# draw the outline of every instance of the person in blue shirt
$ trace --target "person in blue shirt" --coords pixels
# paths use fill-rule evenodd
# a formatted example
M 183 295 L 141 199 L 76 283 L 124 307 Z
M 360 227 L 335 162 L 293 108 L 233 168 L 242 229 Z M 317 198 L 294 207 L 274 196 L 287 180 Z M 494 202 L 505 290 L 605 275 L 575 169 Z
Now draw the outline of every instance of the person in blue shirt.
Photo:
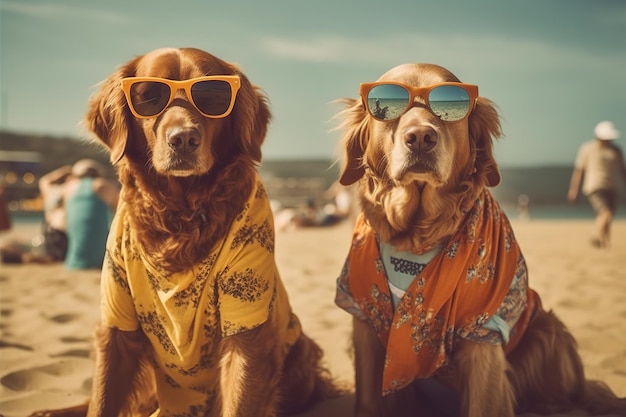
M 70 178 L 63 184 L 63 196 L 66 213 L 66 229 L 68 240 L 68 246 L 64 264 L 69 269 L 92 269 L 101 268 L 104 259 L 106 242 L 111 221 L 117 206 L 120 190 L 117 183 L 105 177 L 104 167 L 97 161 L 89 159 L 82 159 L 73 164 Z

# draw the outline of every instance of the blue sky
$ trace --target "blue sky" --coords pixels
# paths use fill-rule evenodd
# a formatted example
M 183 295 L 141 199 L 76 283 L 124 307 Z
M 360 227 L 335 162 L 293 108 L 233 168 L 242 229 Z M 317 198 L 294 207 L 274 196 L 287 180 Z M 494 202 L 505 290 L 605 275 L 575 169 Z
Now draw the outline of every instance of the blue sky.
M 495 101 L 503 119 L 504 139 L 496 146 L 497 158 L 504 166 L 571 164 L 579 144 L 591 138 L 595 123 L 606 119 L 614 121 L 623 136 L 618 142 L 625 148 L 626 122 L 626 2 L 619 0 L 523 0 L 426 1 L 416 0 L 217 1 L 205 0 L 0 0 L 0 128 L 18 132 L 80 137 L 79 123 L 96 84 L 128 59 L 159 47 L 198 47 L 240 65 L 251 81 L 261 86 L 269 97 L 274 117 L 264 148 L 264 158 L 310 158 L 335 156 L 339 133 L 332 130 L 338 121 L 331 119 L 341 108 L 332 102 L 341 97 L 358 97 L 359 82 L 373 81 L 390 67 L 409 62 L 429 62 L 445 66 L 465 82 L 479 85 L 480 94 Z

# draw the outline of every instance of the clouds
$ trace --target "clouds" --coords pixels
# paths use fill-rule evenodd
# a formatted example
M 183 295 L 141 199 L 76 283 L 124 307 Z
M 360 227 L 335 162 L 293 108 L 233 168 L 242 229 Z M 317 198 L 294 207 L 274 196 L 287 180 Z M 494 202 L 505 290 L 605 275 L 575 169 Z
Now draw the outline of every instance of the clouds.
M 269 54 L 278 58 L 290 60 L 318 62 L 321 63 L 336 62 L 342 60 L 342 53 L 349 44 L 349 40 L 329 37 L 302 39 L 283 38 L 270 36 L 260 40 L 261 47 Z
M 4 13 L 13 13 L 20 16 L 46 20 L 57 19 L 69 20 L 74 19 L 79 19 L 89 21 L 96 23 L 111 24 L 117 25 L 130 23 L 130 19 L 123 14 L 102 9 L 87 7 L 82 7 L 84 2 L 76 2 L 72 5 L 56 1 L 43 3 L 37 3 L 29 1 L 3 0 L 0 6 L 0 10 Z
M 601 67 L 607 69 L 625 65 L 626 55 L 591 48 L 583 49 L 575 45 L 565 45 L 548 42 L 544 40 L 501 36 L 495 37 L 482 34 L 451 34 L 434 36 L 413 31 L 392 33 L 382 36 L 357 37 L 343 36 L 328 36 L 288 37 L 266 36 L 259 39 L 260 46 L 264 52 L 280 60 L 321 63 L 370 64 L 412 62 L 461 63 L 465 66 L 511 73 L 523 73 L 556 70 L 566 67 L 581 67 L 591 70 Z

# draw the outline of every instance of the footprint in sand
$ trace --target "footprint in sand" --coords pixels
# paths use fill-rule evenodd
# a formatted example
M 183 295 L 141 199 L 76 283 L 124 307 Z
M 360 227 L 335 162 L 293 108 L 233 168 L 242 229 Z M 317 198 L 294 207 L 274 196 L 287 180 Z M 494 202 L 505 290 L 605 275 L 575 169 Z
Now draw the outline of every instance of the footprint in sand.
M 0 348 L 15 348 L 23 350 L 31 351 L 35 350 L 30 346 L 28 346 L 23 344 L 1 340 L 0 341 Z
M 80 369 L 84 369 L 86 359 L 75 358 L 77 359 L 71 359 L 63 360 L 44 366 L 12 372 L 0 379 L 0 383 L 5 387 L 15 391 L 26 391 L 39 390 L 57 387 L 64 385 L 63 380 L 67 378 L 74 378 L 76 374 Z
M 87 349 L 71 349 L 55 354 L 49 356 L 53 358 L 66 357 L 71 357 L 90 358 L 91 356 L 91 351 Z
M 61 324 L 69 322 L 79 317 L 77 314 L 59 314 L 49 318 L 49 320 L 53 321 L 53 322 Z
M 61 337 L 60 340 L 64 343 L 75 343 L 88 342 L 91 340 L 90 339 L 86 337 L 81 337 L 68 336 L 64 337 Z

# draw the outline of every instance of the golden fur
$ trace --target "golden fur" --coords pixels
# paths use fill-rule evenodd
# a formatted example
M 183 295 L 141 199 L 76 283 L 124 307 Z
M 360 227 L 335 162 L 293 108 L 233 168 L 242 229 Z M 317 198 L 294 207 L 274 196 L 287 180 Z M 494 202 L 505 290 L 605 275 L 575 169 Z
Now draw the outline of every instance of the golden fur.
M 339 182 L 345 185 L 357 183 L 362 211 L 380 239 L 392 243 L 398 250 L 417 251 L 445 240 L 456 231 L 470 207 L 484 188 L 497 185 L 500 181 L 500 174 L 492 153 L 493 140 L 501 135 L 499 116 L 492 102 L 480 96 L 469 118 L 455 122 L 442 122 L 418 100 L 398 119 L 392 122 L 379 122 L 370 117 L 360 100 L 342 99 L 347 108 L 342 112 L 344 134 L 341 145 L 346 152 Z M 603 383 L 586 381 L 574 339 L 554 314 L 541 311 L 536 315 L 519 345 L 506 357 L 502 347 L 460 340 L 451 365 L 439 373 L 439 378 L 459 393 L 461 415 L 465 417 L 511 417 L 516 412 L 551 412 L 582 408 L 594 413 L 613 412 L 626 416 L 626 400 L 619 400 Z M 427 399 L 416 383 L 397 393 L 384 397 L 380 395 L 385 351 L 372 327 L 355 317 L 353 328 L 353 343 L 355 351 L 356 398 L 355 416 L 398 416 L 421 408 L 423 415 L 428 415 Z M 380 77 L 379 81 L 394 81 L 421 87 L 441 82 L 460 81 L 452 73 L 441 67 L 428 64 L 409 64 L 395 67 Z
M 187 49 L 159 49 L 134 59 L 119 68 L 103 83 L 92 99 L 86 118 L 87 127 L 110 149 L 112 162 L 117 164 L 122 190 L 121 197 L 132 209 L 131 227 L 136 229 L 150 262 L 162 266 L 171 274 L 188 268 L 204 258 L 214 243 L 222 239 L 233 219 L 241 210 L 254 185 L 256 164 L 261 160 L 261 148 L 270 118 L 266 98 L 258 88 L 252 85 L 237 67 L 200 50 Z M 275 342 L 276 327 L 271 314 L 269 320 L 253 330 L 221 339 L 218 351 L 220 356 L 220 399 L 209 416 L 243 416 L 266 417 L 304 409 L 317 401 L 338 393 L 326 370 L 321 367 L 322 350 L 303 333 L 287 354 Z M 142 331 L 126 332 L 101 326 L 96 333 L 96 367 L 90 404 L 70 409 L 41 412 L 38 416 L 112 416 L 149 415 L 158 407 L 147 352 L 152 351 Z M 121 78 L 132 76 L 150 76 L 181 80 L 216 74 L 241 76 L 241 86 L 232 112 L 227 118 L 211 119 L 202 116 L 181 92 L 161 116 L 147 119 L 136 119 L 129 110 L 120 85 Z

